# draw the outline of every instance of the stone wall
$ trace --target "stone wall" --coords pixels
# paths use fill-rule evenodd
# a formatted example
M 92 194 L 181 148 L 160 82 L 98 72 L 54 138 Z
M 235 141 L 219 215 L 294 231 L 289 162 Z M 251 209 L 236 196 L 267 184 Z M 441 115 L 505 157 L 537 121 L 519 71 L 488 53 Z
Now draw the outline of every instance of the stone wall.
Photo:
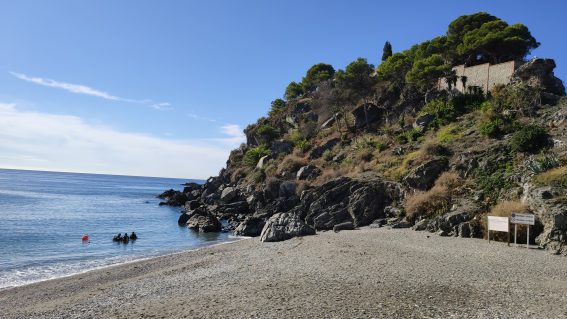
M 461 77 L 466 75 L 467 79 L 466 84 L 467 87 L 476 86 L 482 88 L 483 92 L 489 92 L 495 85 L 504 85 L 509 84 L 512 76 L 520 63 L 514 61 L 511 61 L 498 64 L 492 65 L 488 63 L 469 67 L 462 65 L 452 67 L 458 78 L 456 89 L 461 92 L 464 92 Z M 439 89 L 445 89 L 448 87 L 445 79 L 440 79 L 438 85 Z

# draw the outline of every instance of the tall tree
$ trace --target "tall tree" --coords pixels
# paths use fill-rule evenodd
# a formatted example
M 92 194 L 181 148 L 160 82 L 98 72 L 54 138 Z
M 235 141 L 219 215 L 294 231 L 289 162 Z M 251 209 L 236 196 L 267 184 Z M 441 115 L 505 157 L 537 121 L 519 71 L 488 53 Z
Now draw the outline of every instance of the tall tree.
M 391 43 L 388 41 L 386 41 L 383 48 L 383 52 L 382 56 L 381 61 L 385 61 L 393 54 L 392 49 Z
M 339 70 L 335 77 L 337 88 L 346 99 L 355 105 L 361 98 L 363 100 L 366 125 L 368 128 L 368 118 L 367 114 L 368 102 L 368 98 L 372 91 L 376 82 L 373 76 L 374 66 L 368 63 L 366 59 L 362 58 L 359 58 L 345 67 L 345 71 Z
M 331 64 L 319 63 L 312 66 L 307 72 L 301 83 L 304 91 L 306 94 L 315 90 L 319 84 L 332 79 L 335 73 L 335 71 Z
M 294 81 L 293 80 L 286 88 L 284 95 L 285 99 L 289 101 L 290 100 L 296 99 L 303 95 L 304 93 L 302 85 Z

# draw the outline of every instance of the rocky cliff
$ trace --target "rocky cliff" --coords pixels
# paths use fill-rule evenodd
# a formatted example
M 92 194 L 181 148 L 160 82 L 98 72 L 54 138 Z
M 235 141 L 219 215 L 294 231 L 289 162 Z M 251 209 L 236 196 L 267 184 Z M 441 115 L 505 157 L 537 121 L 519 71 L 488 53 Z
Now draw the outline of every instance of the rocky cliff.
M 269 114 L 244 130 L 248 141 L 230 154 L 226 167 L 203 185 L 189 184 L 182 192 L 168 191 L 161 195 L 165 204 L 184 207 L 179 222 L 200 231 L 220 231 L 223 219 L 226 230 L 242 236 L 260 236 L 261 241 L 277 241 L 329 230 L 339 231 L 364 226 L 411 227 L 417 231 L 429 231 L 443 236 L 484 237 L 486 214 L 506 216 L 514 212 L 530 212 L 536 215 L 537 225 L 530 233 L 530 241 L 557 254 L 567 254 L 567 114 L 564 84 L 552 74 L 556 63 L 550 59 L 536 59 L 526 62 L 516 72 L 508 85 L 495 87 L 490 93 L 473 87 L 462 93 L 449 87 L 441 91 L 424 88 L 412 83 L 408 77 L 399 84 L 379 71 L 369 73 L 367 78 L 372 80 L 369 90 L 362 90 L 365 84 L 357 77 L 348 78 L 349 74 L 360 75 L 354 67 L 362 65 L 359 58 L 357 65 L 320 80 L 315 84 L 304 79 L 310 89 L 286 99 L 274 101 Z M 432 83 L 444 76 L 450 81 L 457 81 L 449 74 L 437 76 Z

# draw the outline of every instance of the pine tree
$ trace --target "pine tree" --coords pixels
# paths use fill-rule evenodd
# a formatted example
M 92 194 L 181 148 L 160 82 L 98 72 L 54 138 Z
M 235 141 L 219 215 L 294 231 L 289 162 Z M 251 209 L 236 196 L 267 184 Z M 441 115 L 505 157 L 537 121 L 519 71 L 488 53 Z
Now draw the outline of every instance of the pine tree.
M 389 41 L 386 41 L 384 45 L 383 50 L 382 61 L 383 61 L 387 60 L 391 55 L 392 57 L 392 47 Z

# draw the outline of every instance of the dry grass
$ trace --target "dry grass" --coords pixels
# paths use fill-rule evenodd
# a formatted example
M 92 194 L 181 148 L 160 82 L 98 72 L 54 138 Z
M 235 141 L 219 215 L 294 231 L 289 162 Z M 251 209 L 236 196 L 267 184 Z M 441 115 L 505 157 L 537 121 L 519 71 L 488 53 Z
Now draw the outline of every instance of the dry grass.
M 296 153 L 292 153 L 294 154 L 290 154 L 283 158 L 282 162 L 278 166 L 276 170 L 277 175 L 281 176 L 285 174 L 288 174 L 296 172 L 302 167 L 308 165 L 308 160 Z
M 233 172 L 230 179 L 233 184 L 237 183 L 239 181 L 244 178 L 250 173 L 251 169 L 248 167 L 240 167 Z
M 539 184 L 544 185 L 567 186 L 567 165 L 555 168 L 539 174 L 534 177 L 534 181 Z
M 427 217 L 448 211 L 451 200 L 451 195 L 454 194 L 462 183 L 462 178 L 455 172 L 451 171 L 449 172 L 445 172 L 439 176 L 435 182 L 434 187 L 428 191 L 422 192 L 417 192 L 407 198 L 406 203 L 404 207 L 409 221 L 413 221 L 420 217 Z

